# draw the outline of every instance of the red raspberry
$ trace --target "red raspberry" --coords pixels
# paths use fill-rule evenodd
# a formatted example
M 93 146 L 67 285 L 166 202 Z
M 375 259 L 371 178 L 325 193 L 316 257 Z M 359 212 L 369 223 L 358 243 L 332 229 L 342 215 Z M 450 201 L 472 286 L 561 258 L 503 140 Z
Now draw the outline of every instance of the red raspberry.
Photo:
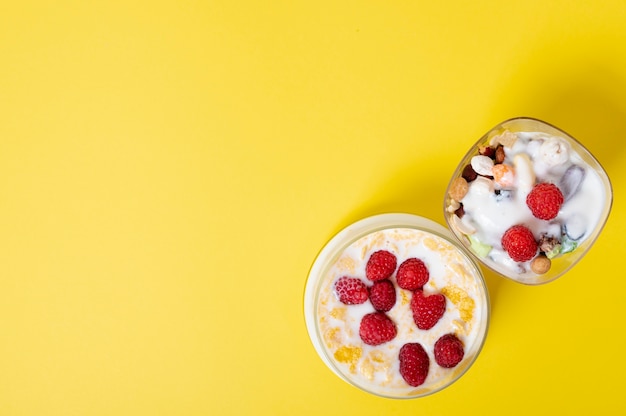
M 544 220 L 550 220 L 556 217 L 564 201 L 564 198 L 562 193 L 557 186 L 551 183 L 540 183 L 535 185 L 531 191 L 527 196 L 526 203 L 533 215 L 537 218 Z
M 369 297 L 372 304 L 376 310 L 386 312 L 392 309 L 396 301 L 396 291 L 393 284 L 390 280 L 386 279 L 384 280 L 376 281 L 369 289 Z
M 336 281 L 334 285 L 334 289 L 337 296 L 342 303 L 349 305 L 364 303 L 368 298 L 368 291 L 367 287 L 360 279 L 351 277 L 343 276 Z
M 464 344 L 453 334 L 446 334 L 439 338 L 434 345 L 434 354 L 435 360 L 439 366 L 446 368 L 453 368 L 464 358 Z
M 418 328 L 426 331 L 436 325 L 445 312 L 446 306 L 446 299 L 444 295 L 440 293 L 434 294 L 427 296 L 420 290 L 413 292 L 413 295 L 410 305 L 413 315 L 414 320 Z
M 380 250 L 373 253 L 368 260 L 366 267 L 366 276 L 369 280 L 374 281 L 383 280 L 388 278 L 392 275 L 396 268 L 397 262 L 396 256 L 388 251 L 384 250 Z
M 430 363 L 428 355 L 420 343 L 407 343 L 402 346 L 399 353 L 399 369 L 400 373 L 409 386 L 417 387 L 424 383 L 428 375 Z
M 384 312 L 374 312 L 364 315 L 361 321 L 359 331 L 359 335 L 364 343 L 370 345 L 379 345 L 390 341 L 394 339 L 397 333 L 397 329 L 395 324 Z
M 400 288 L 413 291 L 418 289 L 428 282 L 429 278 L 429 271 L 428 269 L 422 260 L 415 258 L 409 258 L 402 263 L 399 267 L 396 276 L 397 283 Z
M 530 260 L 535 257 L 538 248 L 537 243 L 531 231 L 526 227 L 522 225 L 514 225 L 505 232 L 501 240 L 502 247 L 514 261 L 523 262 Z

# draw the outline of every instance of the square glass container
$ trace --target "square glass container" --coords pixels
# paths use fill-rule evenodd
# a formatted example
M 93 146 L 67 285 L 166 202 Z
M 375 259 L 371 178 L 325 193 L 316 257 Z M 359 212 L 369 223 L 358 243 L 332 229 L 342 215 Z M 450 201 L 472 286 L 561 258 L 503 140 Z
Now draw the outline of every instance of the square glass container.
M 502 122 L 489 131 L 470 148 L 454 171 L 444 197 L 444 216 L 448 226 L 462 245 L 471 251 L 482 264 L 505 277 L 524 284 L 535 285 L 550 282 L 563 275 L 582 259 L 595 242 L 607 220 L 612 206 L 612 188 L 609 178 L 602 166 L 584 146 L 567 133 L 543 121 L 531 118 L 521 117 Z M 530 260 L 519 261 L 513 260 L 503 245 L 514 245 L 502 239 L 507 230 L 516 225 L 522 225 L 531 231 L 538 247 Z M 554 218 L 538 218 L 531 208 L 539 204 L 554 205 L 550 197 L 541 195 L 538 184 L 551 184 L 557 187 L 563 196 L 563 202 Z

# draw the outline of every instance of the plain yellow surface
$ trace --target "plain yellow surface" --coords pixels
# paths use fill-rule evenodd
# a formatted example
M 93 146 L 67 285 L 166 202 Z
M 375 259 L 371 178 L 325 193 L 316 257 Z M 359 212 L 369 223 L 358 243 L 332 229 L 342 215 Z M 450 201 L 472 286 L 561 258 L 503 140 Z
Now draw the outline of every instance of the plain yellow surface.
M 624 260 L 626 161 L 626 4 L 622 0 L 590 2 L 529 0 L 514 2 L 457 0 L 446 2 L 404 1 L 224 2 L 202 1 L 3 1 L 0 7 L 0 416 L 139 415 L 270 415 L 617 414 L 626 410 L 623 388 L 626 361 Z M 397 401 L 370 396 L 340 381 L 318 358 L 307 336 L 301 307 L 306 276 L 318 251 L 339 229 L 370 214 L 397 211 L 419 214 L 443 223 L 442 199 L 451 171 L 470 145 L 500 120 L 523 115 L 541 118 L 565 130 L 585 144 L 605 166 L 615 189 L 613 211 L 603 234 L 582 262 L 562 279 L 542 287 L 525 287 L 486 273 L 493 304 L 489 337 L 477 362 L 459 382 L 440 393 L 419 400 Z

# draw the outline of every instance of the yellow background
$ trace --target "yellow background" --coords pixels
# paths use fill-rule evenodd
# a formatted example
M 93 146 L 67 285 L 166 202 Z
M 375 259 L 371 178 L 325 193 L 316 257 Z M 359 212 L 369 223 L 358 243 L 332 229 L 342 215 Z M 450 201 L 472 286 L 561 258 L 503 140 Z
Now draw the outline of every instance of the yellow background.
M 270 415 L 613 414 L 625 411 L 624 261 L 626 153 L 626 4 L 622 1 L 323 1 L 218 2 L 210 1 L 3 1 L 0 5 L 0 415 Z M 492 304 L 491 330 L 481 356 L 461 381 L 435 395 L 409 402 L 370 397 L 335 377 L 316 355 L 305 330 L 301 303 L 307 274 L 318 251 L 339 229 L 367 215 L 395 211 L 415 213 L 443 223 L 442 198 L 451 172 L 470 144 L 499 121 L 519 115 L 539 117 L 569 132 L 595 153 L 612 179 L 615 195 L 612 215 L 596 245 L 576 268 L 558 281 L 541 287 L 525 287 L 486 273 Z

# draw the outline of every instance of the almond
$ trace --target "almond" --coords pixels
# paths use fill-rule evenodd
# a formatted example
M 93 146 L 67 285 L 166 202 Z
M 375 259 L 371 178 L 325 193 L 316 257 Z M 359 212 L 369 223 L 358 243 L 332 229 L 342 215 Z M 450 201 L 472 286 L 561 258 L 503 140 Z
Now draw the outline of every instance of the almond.
M 492 169 L 494 165 L 494 161 L 490 157 L 483 155 L 478 155 L 471 158 L 471 165 L 474 171 L 480 175 L 487 176 L 492 176 Z

